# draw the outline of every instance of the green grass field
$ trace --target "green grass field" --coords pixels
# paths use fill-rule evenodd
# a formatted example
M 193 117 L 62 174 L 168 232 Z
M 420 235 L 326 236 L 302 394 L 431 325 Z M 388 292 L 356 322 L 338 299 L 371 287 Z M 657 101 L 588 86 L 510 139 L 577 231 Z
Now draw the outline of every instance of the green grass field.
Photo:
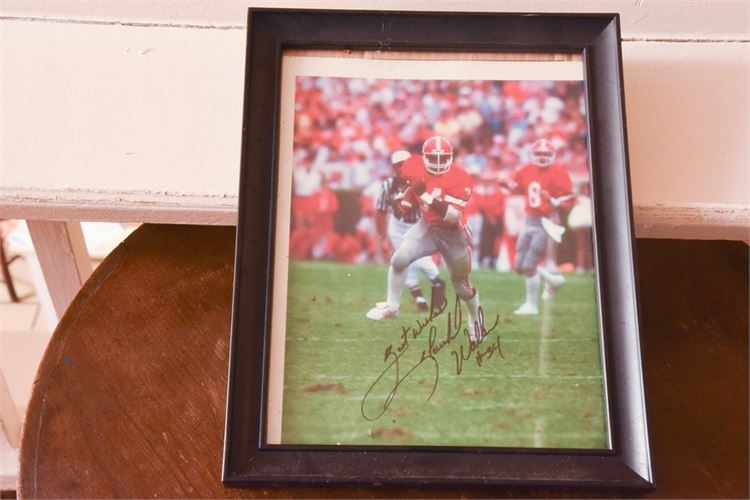
M 608 448 L 607 426 L 593 278 L 592 274 L 571 275 L 550 302 L 540 303 L 541 313 L 538 317 L 517 317 L 511 313 L 524 300 L 524 279 L 511 273 L 476 271 L 471 276 L 479 291 L 488 328 L 499 318 L 496 329 L 470 354 L 468 339 L 461 334 L 420 364 L 424 352 L 448 338 L 448 316 L 456 299 L 451 285 L 447 286 L 451 306 L 413 337 L 426 315 L 417 313 L 408 292 L 404 291 L 400 316 L 377 323 L 364 318 L 367 310 L 385 296 L 387 267 L 383 266 L 291 261 L 290 266 L 285 353 L 282 444 L 432 445 L 567 448 Z M 398 359 L 398 380 L 394 360 L 402 341 L 402 327 L 409 327 L 408 344 Z M 476 353 L 493 350 L 498 344 L 503 354 L 486 357 L 478 365 Z M 463 349 L 465 359 L 458 375 L 457 359 Z M 435 326 L 434 342 L 430 345 L 429 328 Z M 385 356 L 390 345 L 392 354 Z

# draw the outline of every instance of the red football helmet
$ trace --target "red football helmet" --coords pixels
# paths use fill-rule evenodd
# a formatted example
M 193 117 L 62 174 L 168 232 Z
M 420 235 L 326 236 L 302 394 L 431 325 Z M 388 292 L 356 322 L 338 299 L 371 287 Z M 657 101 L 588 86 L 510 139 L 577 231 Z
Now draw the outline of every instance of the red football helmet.
M 425 169 L 432 174 L 437 175 L 441 175 L 447 172 L 451 166 L 453 158 L 453 149 L 448 140 L 440 136 L 433 136 L 425 141 L 422 148 L 422 155 Z
M 531 162 L 536 165 L 542 167 L 547 167 L 553 163 L 555 156 L 556 150 L 553 144 L 548 139 L 539 139 L 532 144 L 530 152 L 531 152 Z

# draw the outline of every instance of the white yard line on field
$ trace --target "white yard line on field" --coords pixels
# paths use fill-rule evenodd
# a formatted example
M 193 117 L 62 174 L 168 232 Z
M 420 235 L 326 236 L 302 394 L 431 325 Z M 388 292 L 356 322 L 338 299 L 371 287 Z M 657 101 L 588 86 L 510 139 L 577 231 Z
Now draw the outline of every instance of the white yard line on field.
M 534 447 L 539 448 L 543 447 L 543 439 L 545 431 L 545 427 L 544 418 L 539 417 L 535 420 L 534 427 L 533 435 L 534 441 Z
M 540 332 L 538 362 L 538 375 L 540 379 L 544 379 L 548 378 L 550 333 L 554 307 L 554 299 L 542 305 L 542 310 Z M 540 448 L 544 446 L 545 420 L 542 416 L 538 416 L 535 420 L 534 429 L 534 446 Z
M 546 378 L 549 366 L 549 350 L 551 326 L 553 319 L 554 300 L 551 300 L 544 304 L 543 303 L 541 318 L 539 349 L 539 354 L 538 373 L 541 378 Z

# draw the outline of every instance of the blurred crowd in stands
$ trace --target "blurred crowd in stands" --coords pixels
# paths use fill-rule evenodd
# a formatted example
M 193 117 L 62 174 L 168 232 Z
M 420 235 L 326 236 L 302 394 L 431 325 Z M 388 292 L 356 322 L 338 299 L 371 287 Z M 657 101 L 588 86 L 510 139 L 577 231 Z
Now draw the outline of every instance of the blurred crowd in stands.
M 454 147 L 454 163 L 462 166 L 475 178 L 476 186 L 467 210 L 468 224 L 474 235 L 474 265 L 507 271 L 512 266 L 516 238 L 524 218 L 524 198 L 504 192 L 497 184 L 529 160 L 529 147 L 538 138 L 547 138 L 557 147 L 556 162 L 570 171 L 579 202 L 557 221 L 569 228 L 559 252 L 551 249 L 548 263 L 581 270 L 591 270 L 591 226 L 585 101 L 582 81 L 456 81 L 299 77 L 296 82 L 293 166 L 292 230 L 290 240 L 290 256 L 297 259 L 325 259 L 346 262 L 386 262 L 389 257 L 381 254 L 374 222 L 374 205 L 383 179 L 391 175 L 390 155 L 401 148 L 419 155 L 424 139 L 437 134 L 448 138 Z

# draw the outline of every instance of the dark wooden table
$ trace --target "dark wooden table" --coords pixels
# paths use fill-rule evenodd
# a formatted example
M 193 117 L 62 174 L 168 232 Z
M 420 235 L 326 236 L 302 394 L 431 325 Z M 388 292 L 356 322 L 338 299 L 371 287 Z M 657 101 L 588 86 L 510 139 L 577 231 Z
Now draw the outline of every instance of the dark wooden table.
M 19 496 L 28 498 L 93 497 L 368 497 L 632 497 L 629 492 L 483 488 L 468 489 L 262 488 L 240 490 L 224 488 L 220 483 L 234 240 L 234 228 L 185 226 L 145 225 L 136 231 L 100 265 L 63 317 L 42 362 L 32 396 L 22 440 Z M 643 346 L 653 460 L 658 487 L 647 498 L 748 498 L 748 247 L 741 243 L 641 239 L 637 243 L 643 326 Z

